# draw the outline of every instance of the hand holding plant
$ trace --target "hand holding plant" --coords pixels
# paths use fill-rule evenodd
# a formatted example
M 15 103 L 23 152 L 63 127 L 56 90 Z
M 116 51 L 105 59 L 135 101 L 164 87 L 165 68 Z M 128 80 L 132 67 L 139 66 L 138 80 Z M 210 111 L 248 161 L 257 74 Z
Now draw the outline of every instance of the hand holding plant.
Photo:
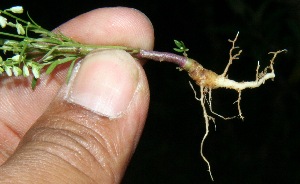
M 68 63 L 57 66 L 49 76 L 42 71 L 34 91 L 30 87 L 32 76 L 27 77 L 8 77 L 5 72 L 1 75 L 0 132 L 0 182 L 23 183 L 46 182 L 59 183 L 119 183 L 132 156 L 143 128 L 149 106 L 149 90 L 145 74 L 139 62 L 134 60 L 126 51 L 107 50 L 109 51 L 98 52 L 81 62 L 76 78 L 68 83 L 74 89 L 66 90 L 66 78 L 69 67 Z M 144 14 L 130 8 L 101 8 L 79 16 L 67 22 L 56 29 L 65 35 L 81 43 L 92 45 L 123 45 L 151 50 L 153 46 L 154 37 L 152 25 Z M 90 97 L 91 101 L 83 107 L 80 94 Z M 75 92 L 75 84 L 77 97 L 72 96 L 73 103 L 63 95 L 70 92 Z M 87 110 L 89 104 L 94 110 Z M 115 27 L 110 27 L 112 22 Z
M 1 57 L 0 64 L 0 72 L 5 73 L 9 76 L 13 75 L 17 77 L 21 75 L 28 77 L 33 74 L 32 87 L 40 87 L 36 83 L 43 71 L 48 75 L 53 73 L 59 67 L 69 63 L 67 74 L 66 73 L 67 83 L 71 78 L 71 84 L 62 88 L 64 92 L 60 92 L 56 100 L 49 108 L 51 113 L 47 111 L 51 118 L 62 111 L 71 111 L 73 115 L 78 117 L 77 112 L 77 108 L 84 107 L 103 116 L 111 118 L 123 118 L 129 115 L 125 113 L 124 108 L 131 108 L 132 101 L 125 101 L 121 109 L 115 108 L 108 110 L 105 108 L 113 101 L 117 102 L 121 99 L 122 90 L 126 90 L 129 98 L 136 91 L 131 89 L 126 89 L 127 83 L 118 87 L 123 89 L 114 90 L 114 93 L 103 90 L 107 93 L 116 94 L 107 99 L 103 99 L 105 105 L 100 105 L 94 101 L 103 93 L 98 80 L 91 85 L 87 85 L 90 79 L 82 76 L 82 71 L 90 71 L 90 77 L 96 78 L 107 73 L 93 62 L 95 58 L 101 59 L 110 60 L 108 56 L 112 54 L 130 62 L 135 63 L 132 57 L 136 59 L 150 59 L 156 61 L 163 61 L 175 63 L 183 70 L 187 71 L 189 75 L 200 88 L 200 98 L 195 98 L 201 102 L 206 128 L 206 132 L 202 140 L 200 152 L 202 157 L 207 164 L 209 172 L 213 180 L 211 172 L 210 165 L 203 153 L 203 145 L 209 131 L 209 121 L 215 119 L 209 116 L 206 107 L 207 102 L 211 113 L 225 119 L 225 117 L 213 112 L 211 104 L 211 93 L 213 89 L 220 88 L 232 89 L 238 91 L 238 117 L 243 118 L 240 106 L 241 92 L 245 89 L 258 87 L 266 81 L 275 77 L 273 65 L 277 55 L 285 50 L 270 52 L 272 56 L 269 65 L 261 73 L 259 62 L 256 69 L 255 80 L 247 82 L 237 82 L 228 78 L 227 75 L 229 68 L 233 61 L 237 59 L 241 53 L 235 45 L 238 37 L 238 33 L 234 39 L 228 41 L 232 44 L 229 54 L 229 61 L 223 73 L 219 75 L 212 71 L 205 68 L 196 61 L 187 57 L 188 50 L 182 41 L 175 40 L 176 47 L 174 50 L 183 54 L 183 56 L 171 53 L 152 51 L 151 49 L 153 41 L 152 29 L 148 22 L 144 18 L 142 24 L 146 25 L 148 35 L 142 35 L 148 44 L 146 48 L 140 43 L 136 43 L 128 39 L 121 36 L 117 42 L 110 41 L 103 35 L 97 35 L 96 40 L 104 40 L 101 45 L 94 40 L 89 43 L 85 40 L 85 36 L 94 34 L 84 27 L 91 27 L 91 22 L 85 18 L 94 12 L 91 12 L 80 17 L 82 30 L 74 33 L 72 29 L 67 29 L 63 26 L 52 32 L 44 29 L 33 21 L 28 15 L 30 21 L 26 21 L 17 17 L 13 13 L 22 13 L 20 6 L 1 11 L 0 23 L 3 28 L 7 26 L 12 27 L 16 29 L 17 34 L 13 34 L 4 32 L 0 32 L 4 36 L 16 38 L 17 40 L 8 39 L 3 41 L 1 49 L 6 53 L 10 52 L 14 55 L 5 59 Z M 33 132 L 40 128 L 45 122 L 49 123 L 44 114 L 32 128 Z M 129 69 L 135 74 L 133 78 L 129 78 L 128 81 L 134 81 L 136 77 L 141 77 L 141 69 Z M 78 72 L 74 65 L 80 58 L 85 58 L 83 63 Z M 113 152 L 118 153 L 118 149 L 109 144 L 107 149 L 113 149 Z M 92 115 L 96 119 L 91 119 L 91 122 L 106 121 Z M 76 19 L 69 22 L 67 25 L 71 28 L 75 27 L 74 23 Z M 31 140 L 34 133 L 27 133 L 27 139 Z M 63 104 L 61 108 L 53 110 L 53 106 L 58 107 Z M 8 18 L 15 19 L 15 23 L 10 22 Z M 105 27 L 98 25 L 98 28 L 105 30 Z M 78 121 L 73 118 L 67 117 L 72 121 Z M 111 20 L 117 15 L 111 14 Z M 122 28 L 122 26 L 116 26 L 114 29 Z M 110 80 L 117 76 L 112 75 Z M 73 107 L 74 104 L 81 107 Z M 136 82 L 133 87 L 140 83 Z M 108 63 L 109 66 L 115 62 Z M 146 114 L 142 111 L 144 118 Z M 108 71 L 112 73 L 112 69 Z M 96 75 L 98 71 L 100 75 Z M 103 76 L 103 80 L 107 77 Z M 139 34 L 144 33 L 140 31 Z M 127 34 L 124 35 L 129 38 Z

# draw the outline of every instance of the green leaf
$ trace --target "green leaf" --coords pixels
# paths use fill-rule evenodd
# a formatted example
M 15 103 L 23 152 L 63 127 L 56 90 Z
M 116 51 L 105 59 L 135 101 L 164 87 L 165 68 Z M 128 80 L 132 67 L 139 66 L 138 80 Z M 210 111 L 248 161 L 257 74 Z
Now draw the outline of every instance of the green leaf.
M 52 72 L 58 65 L 63 64 L 72 60 L 76 59 L 76 57 L 65 57 L 67 58 L 57 60 L 55 61 L 47 68 L 46 73 L 47 74 L 53 73 Z
M 16 47 L 19 45 L 19 42 L 14 40 L 4 40 L 4 41 L 3 45 L 7 46 L 11 46 Z
M 59 66 L 60 60 L 57 60 L 55 61 L 47 68 L 46 73 L 47 74 L 49 75 L 51 72 L 52 74 L 52 72 L 56 67 L 58 64 Z
M 174 42 L 177 47 L 178 48 L 172 48 L 177 52 L 178 52 L 182 53 L 183 51 L 183 55 L 186 57 L 187 57 L 187 53 L 185 52 L 189 51 L 188 47 L 187 49 L 184 43 L 182 41 L 174 40 Z
M 34 90 L 37 84 L 37 78 L 33 77 L 31 85 L 32 89 Z
M 48 51 L 39 61 L 42 61 L 49 56 L 51 56 L 51 55 L 59 46 L 58 45 L 56 46 L 52 48 L 50 48 L 52 49 Z
M 183 41 L 182 43 L 182 41 L 174 40 L 174 42 L 178 48 L 181 48 L 182 46 Z
M 45 43 L 61 44 L 62 44 L 62 41 L 52 38 L 38 38 L 34 40 L 36 41 L 34 42 L 40 43 L 38 42 L 42 42 L 43 45 L 45 45 Z
M 73 60 L 68 70 L 67 75 L 67 81 L 66 81 L 68 84 L 71 77 L 72 72 L 74 67 L 75 61 L 76 63 L 77 58 Z
M 176 48 L 172 48 L 177 52 L 185 52 L 183 50 Z
M 43 58 L 43 62 L 47 62 L 50 61 L 56 57 L 53 55 L 49 55 L 51 56 L 47 56 L 44 60 Z
M 31 31 L 38 34 L 46 34 L 50 31 L 48 31 L 41 29 L 31 29 L 33 30 L 29 30 Z

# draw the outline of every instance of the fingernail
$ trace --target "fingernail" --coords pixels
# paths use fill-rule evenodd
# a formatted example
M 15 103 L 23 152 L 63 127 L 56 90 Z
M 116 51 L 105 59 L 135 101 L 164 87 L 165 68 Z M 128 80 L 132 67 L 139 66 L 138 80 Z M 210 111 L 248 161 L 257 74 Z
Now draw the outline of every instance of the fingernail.
M 107 50 L 93 53 L 87 56 L 81 63 L 78 71 L 70 82 L 71 82 L 67 96 L 67 101 L 80 105 L 90 110 L 107 117 L 113 118 L 119 116 L 126 111 L 134 95 L 138 85 L 139 77 L 139 71 L 136 63 L 130 55 L 124 51 L 120 50 Z

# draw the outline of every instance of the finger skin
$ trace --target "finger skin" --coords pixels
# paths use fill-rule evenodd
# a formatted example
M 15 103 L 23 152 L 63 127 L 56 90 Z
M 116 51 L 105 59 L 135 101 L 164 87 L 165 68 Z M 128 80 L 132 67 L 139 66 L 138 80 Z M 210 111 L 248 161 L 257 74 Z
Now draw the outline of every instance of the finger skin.
M 65 76 L 65 68 L 58 72 L 59 76 L 52 76 L 55 80 L 56 85 L 52 85 L 53 94 L 46 94 L 42 89 L 49 87 L 46 82 L 43 86 L 39 86 L 34 95 L 38 96 L 40 100 L 39 102 L 30 101 L 32 106 L 39 104 L 41 108 L 39 112 L 28 118 L 27 129 L 34 123 L 28 120 L 34 121 L 41 114 L 40 118 L 35 123 L 26 134 L 15 152 L 0 168 L 0 183 L 17 183 L 97 183 L 119 183 L 139 139 L 146 118 L 149 101 L 149 90 L 145 74 L 139 62 L 129 56 L 132 64 L 137 68 L 139 76 L 137 90 L 131 101 L 129 108 L 123 115 L 117 118 L 111 119 L 100 115 L 75 104 L 68 103 L 60 92 L 55 98 L 55 94 L 63 83 L 63 76 Z M 123 45 L 148 49 L 153 48 L 153 31 L 152 26 L 148 19 L 141 13 L 136 10 L 128 8 L 106 8 L 95 10 L 82 15 L 59 27 L 57 30 L 78 41 L 90 44 L 102 44 Z M 19 97 L 15 96 L 16 100 L 21 97 L 30 99 L 30 93 L 22 94 L 21 89 L 18 91 Z M 16 125 L 14 126 L 18 131 L 17 136 L 22 137 L 26 128 L 21 128 Z M 23 118 L 19 116 L 14 123 L 18 123 Z M 108 69 L 114 72 L 113 66 L 108 66 Z M 4 121 L 4 124 L 8 126 L 10 121 Z M 29 101 L 24 100 L 24 105 L 28 105 Z M 15 109 L 15 111 L 25 111 L 20 109 Z M 124 51 L 123 56 L 128 55 Z M 74 25 L 81 25 L 75 28 Z M 112 32 L 107 31 L 112 28 Z M 90 22 L 99 22 L 93 24 Z M 9 138 L 8 134 L 5 138 Z M 53 102 L 48 106 L 51 101 Z
M 20 77 L 16 78 L 6 77 L 1 77 L 0 81 L 1 83 L 0 92 L 1 96 L 0 111 L 0 165 L 13 153 L 19 142 L 27 131 L 32 125 L 45 111 L 57 93 L 60 88 L 65 82 L 66 73 L 68 66 L 65 65 L 60 67 L 49 76 L 43 74 L 37 88 L 33 91 L 30 87 L 30 79 Z M 152 25 L 146 16 L 142 13 L 134 9 L 118 7 L 119 8 L 105 8 L 97 9 L 79 16 L 58 27 L 55 31 L 59 31 L 75 40 L 86 44 L 109 45 L 121 45 L 146 49 L 152 49 L 154 40 Z
M 25 135 L 17 150 L 0 169 L 0 183 L 11 178 L 15 181 L 20 181 L 25 179 L 29 182 L 35 181 L 39 181 L 55 183 L 119 183 L 121 180 L 127 165 L 135 149 L 141 134 L 147 114 L 149 102 L 149 91 L 146 76 L 140 64 L 135 62 L 133 57 L 131 61 L 138 69 L 138 85 L 129 106 L 125 112 L 119 117 L 111 119 L 84 108 L 76 104 L 66 102 L 64 98 L 64 93 L 59 93 L 47 110 L 38 120 Z
M 153 49 L 154 39 L 153 28 L 149 19 L 143 14 L 139 11 L 135 9 L 129 8 L 104 8 L 89 12 L 73 19 L 66 23 L 62 25 L 56 29 L 75 40 L 76 40 L 82 43 L 91 44 L 115 45 L 130 46 L 128 47 L 147 49 Z

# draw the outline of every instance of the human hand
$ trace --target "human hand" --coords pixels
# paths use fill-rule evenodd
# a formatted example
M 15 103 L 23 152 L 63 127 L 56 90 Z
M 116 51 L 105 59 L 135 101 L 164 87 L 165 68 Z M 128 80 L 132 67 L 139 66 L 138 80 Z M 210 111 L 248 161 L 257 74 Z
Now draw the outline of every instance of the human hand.
M 119 183 L 125 171 L 127 165 L 133 153 L 143 128 L 147 113 L 149 100 L 149 90 L 145 74 L 139 62 L 123 51 L 109 50 L 92 53 L 83 60 L 75 77 L 69 84 L 65 86 L 65 79 L 67 71 L 67 66 L 62 66 L 49 76 L 42 74 L 40 82 L 33 92 L 30 87 L 30 80 L 23 78 L 8 78 L 1 76 L 0 99 L 0 182 L 15 183 Z M 81 15 L 60 26 L 57 30 L 77 41 L 85 44 L 112 45 L 122 45 L 137 48 L 152 49 L 154 39 L 152 25 L 145 15 L 136 10 L 127 8 L 101 8 Z

